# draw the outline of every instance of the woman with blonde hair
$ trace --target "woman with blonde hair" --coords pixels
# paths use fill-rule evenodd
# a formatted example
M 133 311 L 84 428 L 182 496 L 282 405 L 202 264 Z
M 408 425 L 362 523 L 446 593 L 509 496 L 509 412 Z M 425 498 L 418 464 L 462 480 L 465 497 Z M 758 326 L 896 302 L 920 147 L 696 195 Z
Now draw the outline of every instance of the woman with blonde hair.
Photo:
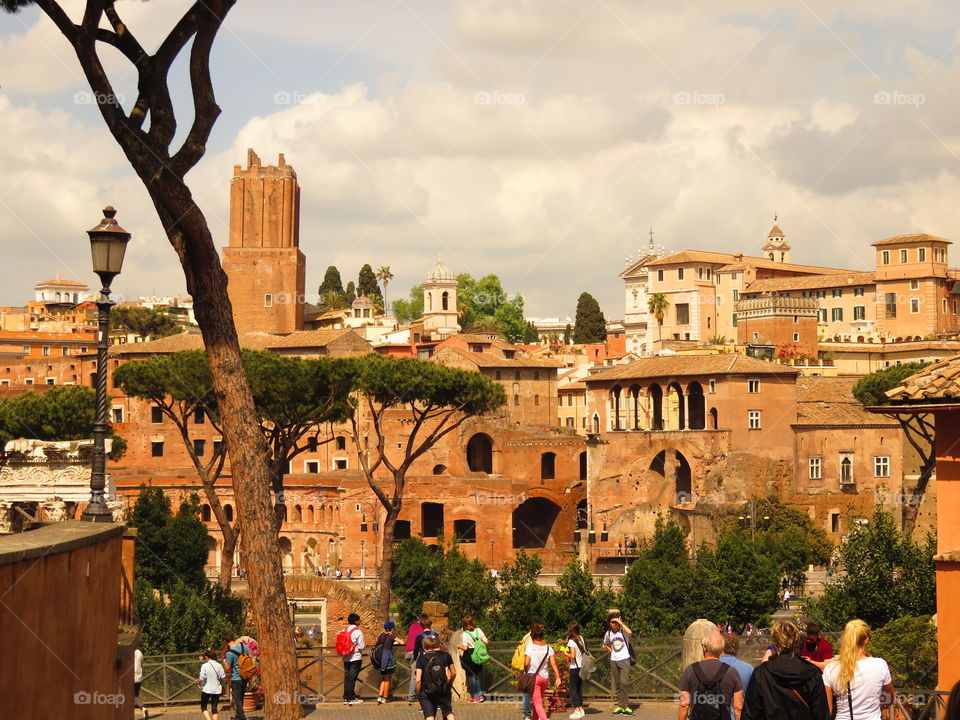
M 798 627 L 794 623 L 778 621 L 774 624 L 771 636 L 774 654 L 755 669 L 748 687 L 741 720 L 828 720 L 830 713 L 820 670 L 795 654 L 800 635 Z
M 826 665 L 823 672 L 823 680 L 831 707 L 836 701 L 837 711 L 836 720 L 880 720 L 885 709 L 894 703 L 894 690 L 888 664 L 881 658 L 872 657 L 867 650 L 870 637 L 870 628 L 863 620 L 855 619 L 846 624 L 840 643 L 839 655 Z

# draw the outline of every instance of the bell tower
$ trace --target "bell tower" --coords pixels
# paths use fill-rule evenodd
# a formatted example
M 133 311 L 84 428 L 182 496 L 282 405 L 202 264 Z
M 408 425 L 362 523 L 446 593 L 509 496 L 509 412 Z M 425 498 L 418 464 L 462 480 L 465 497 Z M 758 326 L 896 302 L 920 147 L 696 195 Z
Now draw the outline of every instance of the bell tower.
M 762 247 L 764 255 L 769 260 L 782 263 L 790 263 L 790 246 L 785 239 L 784 233 L 775 223 L 768 235 L 767 241 Z
M 442 261 L 442 256 L 438 256 L 435 266 L 428 274 L 426 280 L 422 284 L 424 295 L 423 325 L 426 332 L 434 331 L 441 335 L 459 333 L 457 301 L 457 292 L 458 284 L 455 273 Z
M 305 297 L 305 257 L 299 248 L 300 191 L 295 171 L 280 153 L 278 164 L 263 166 L 254 149 L 248 149 L 247 168 L 235 165 L 231 188 L 229 245 L 223 249 L 223 265 L 228 277 L 228 291 L 238 332 L 259 331 L 285 335 L 303 328 Z

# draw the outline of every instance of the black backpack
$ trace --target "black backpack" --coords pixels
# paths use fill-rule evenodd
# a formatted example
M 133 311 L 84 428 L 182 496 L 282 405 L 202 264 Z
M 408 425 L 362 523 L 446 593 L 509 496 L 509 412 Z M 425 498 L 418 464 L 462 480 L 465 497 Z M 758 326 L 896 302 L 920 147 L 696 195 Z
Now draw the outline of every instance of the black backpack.
M 691 697 L 691 712 L 689 716 L 691 720 L 727 720 L 731 717 L 730 702 L 721 692 L 721 684 L 726 674 L 730 669 L 729 665 L 722 663 L 720 668 L 716 674 L 711 680 L 707 680 L 703 673 L 699 662 L 692 664 L 693 671 L 697 678 L 698 685 Z
M 450 685 L 447 676 L 446 666 L 439 652 L 433 652 L 428 659 L 422 671 L 420 688 L 422 693 L 429 696 L 434 696 L 443 694 L 449 690 Z

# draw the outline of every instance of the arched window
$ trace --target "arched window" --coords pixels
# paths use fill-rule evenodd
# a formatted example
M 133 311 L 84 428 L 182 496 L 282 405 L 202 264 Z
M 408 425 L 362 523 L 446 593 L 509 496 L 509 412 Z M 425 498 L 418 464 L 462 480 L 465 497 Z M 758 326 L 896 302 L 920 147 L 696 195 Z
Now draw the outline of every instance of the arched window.
M 299 523 L 303 521 L 303 515 L 302 508 L 299 504 L 294 506 L 294 516 L 293 521 Z
M 441 296 L 441 304 L 442 310 L 447 311 L 449 308 L 449 293 L 446 291 L 444 291 Z
M 233 522 L 233 507 L 229 504 L 225 504 L 224 509 L 225 515 L 228 522 Z
M 555 463 L 556 455 L 552 452 L 546 452 L 541 455 L 541 479 L 543 480 L 555 478 Z
M 711 408 L 709 412 L 710 420 L 710 429 L 715 430 L 719 429 L 718 422 L 718 413 L 717 408 Z
M 477 433 L 471 437 L 467 444 L 466 450 L 467 454 L 467 462 L 470 470 L 476 472 L 484 472 L 489 474 L 493 472 L 492 463 L 493 442 L 491 438 L 484 433 Z
M 426 300 L 427 298 L 427 309 L 428 311 L 432 311 L 432 293 L 427 293 Z
M 305 520 L 307 523 L 314 524 L 315 522 L 315 514 L 313 505 L 308 505 L 306 511 L 306 516 Z
M 203 522 L 211 522 L 211 507 L 207 504 L 203 504 L 201 507 L 201 517 Z
M 688 427 L 692 430 L 703 430 L 706 426 L 704 390 L 699 382 L 693 381 L 687 387 L 687 397 L 689 420 Z
M 436 464 L 433 469 L 433 475 L 440 475 L 444 474 L 447 470 L 446 466 L 442 464 Z

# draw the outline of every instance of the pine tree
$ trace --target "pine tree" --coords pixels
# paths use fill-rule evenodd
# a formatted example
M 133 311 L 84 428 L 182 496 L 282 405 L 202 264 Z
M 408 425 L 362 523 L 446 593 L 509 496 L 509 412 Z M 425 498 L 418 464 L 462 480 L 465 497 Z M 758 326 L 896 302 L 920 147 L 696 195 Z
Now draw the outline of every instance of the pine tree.
M 570 345 L 572 342 L 573 330 L 572 326 L 568 323 L 565 327 L 563 337 L 563 345 Z
M 585 291 L 579 297 L 576 311 L 575 324 L 573 332 L 573 342 L 578 344 L 587 343 L 600 343 L 606 340 L 606 326 L 604 316 L 596 299 Z
M 321 297 L 326 297 L 328 292 L 335 292 L 342 297 L 344 290 L 340 273 L 336 266 L 329 266 L 325 273 L 323 281 L 319 288 L 318 293 Z

